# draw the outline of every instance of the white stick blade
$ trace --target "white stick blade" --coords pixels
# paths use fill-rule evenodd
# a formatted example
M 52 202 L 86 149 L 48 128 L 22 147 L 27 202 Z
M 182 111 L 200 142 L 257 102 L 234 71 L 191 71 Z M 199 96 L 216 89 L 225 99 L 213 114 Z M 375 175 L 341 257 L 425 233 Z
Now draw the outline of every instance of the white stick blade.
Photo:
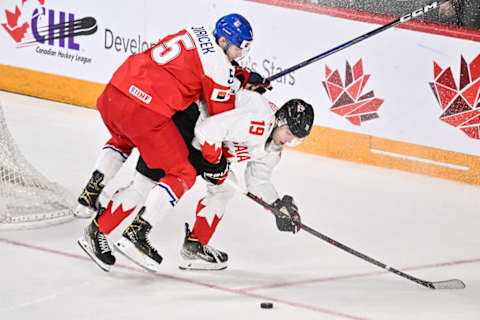
M 453 279 L 449 280 L 435 282 L 432 282 L 434 288 L 437 289 L 463 289 L 466 287 L 464 282 L 458 279 Z

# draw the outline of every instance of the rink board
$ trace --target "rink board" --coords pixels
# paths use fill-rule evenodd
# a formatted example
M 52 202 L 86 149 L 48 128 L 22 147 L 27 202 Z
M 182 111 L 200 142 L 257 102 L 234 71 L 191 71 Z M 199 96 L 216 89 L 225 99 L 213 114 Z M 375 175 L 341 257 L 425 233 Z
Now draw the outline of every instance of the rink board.
M 275 89 L 266 96 L 279 105 L 292 97 L 300 97 L 314 104 L 316 116 L 314 132 L 300 148 L 304 151 L 352 161 L 425 174 L 479 185 L 480 122 L 477 110 L 480 100 L 477 88 L 480 83 L 480 32 L 428 23 L 409 22 L 401 27 L 389 30 L 279 79 L 273 83 Z M 255 41 L 250 55 L 243 64 L 268 76 L 354 38 L 390 21 L 389 17 L 274 0 L 242 1 L 237 0 L 185 2 L 191 10 L 182 10 L 184 6 L 144 1 L 123 3 L 112 18 L 110 1 L 99 4 L 88 1 L 65 4 L 59 0 L 33 1 L 7 0 L 0 9 L 0 42 L 4 48 L 0 54 L 0 89 L 94 108 L 96 99 L 114 71 L 128 55 L 145 49 L 163 36 L 183 27 L 213 21 L 232 10 L 248 17 L 254 28 Z M 85 18 L 94 17 L 96 32 L 86 35 L 48 41 L 48 34 L 37 33 L 52 23 Z M 16 42 L 21 36 L 14 32 L 26 22 L 29 26 L 26 36 Z M 14 25 L 13 18 L 16 6 L 21 14 Z M 471 105 L 453 101 L 460 97 Z M 168 15 L 158 14 L 167 11 Z

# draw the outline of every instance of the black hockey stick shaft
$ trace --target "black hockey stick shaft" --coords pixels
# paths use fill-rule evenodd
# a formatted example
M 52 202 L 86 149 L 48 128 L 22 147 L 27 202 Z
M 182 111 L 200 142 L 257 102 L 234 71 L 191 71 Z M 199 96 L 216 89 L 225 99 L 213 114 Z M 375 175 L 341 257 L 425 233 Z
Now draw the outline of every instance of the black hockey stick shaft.
M 420 16 L 429 11 L 439 7 L 441 4 L 451 1 L 449 0 L 439 0 L 426 5 L 423 7 L 401 17 L 400 18 L 389 23 L 351 40 L 318 55 L 308 59 L 273 75 L 268 78 L 271 81 L 304 67 L 317 61 L 333 54 L 364 40 L 404 22 L 408 21 L 413 18 Z
M 335 240 L 313 229 L 306 225 L 300 224 L 301 228 L 305 231 L 345 251 L 362 259 L 386 270 L 394 273 L 400 276 L 415 282 L 428 288 L 435 289 L 435 288 L 432 282 L 419 279 L 387 265 L 360 252 L 357 251 Z
M 423 280 L 410 275 L 389 266 L 349 247 L 325 235 L 302 223 L 299 226 L 305 231 L 316 237 L 321 239 L 339 248 L 368 262 L 384 269 L 397 275 L 417 283 L 428 288 L 435 289 L 461 289 L 465 288 L 465 284 L 460 280 L 456 279 L 434 282 Z M 242 193 L 271 212 L 276 216 L 284 216 L 284 214 L 270 204 L 266 202 L 261 198 L 243 189 L 235 183 L 226 179 L 228 184 Z

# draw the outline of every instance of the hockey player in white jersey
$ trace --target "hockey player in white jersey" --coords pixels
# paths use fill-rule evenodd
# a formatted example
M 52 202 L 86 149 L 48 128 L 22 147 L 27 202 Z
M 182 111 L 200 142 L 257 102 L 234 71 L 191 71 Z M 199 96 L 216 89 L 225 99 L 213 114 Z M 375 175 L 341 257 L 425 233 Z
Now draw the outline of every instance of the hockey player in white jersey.
M 196 125 L 193 144 L 201 148 L 204 159 L 215 159 L 220 157 L 225 169 L 219 171 L 215 176 L 203 174 L 207 181 L 207 195 L 199 200 L 196 212 L 196 220 L 191 232 L 187 223 L 185 239 L 181 253 L 182 260 L 179 267 L 185 269 L 219 270 L 227 267 L 228 255 L 224 252 L 207 245 L 224 214 L 226 205 L 233 195 L 234 190 L 229 184 L 223 183 L 227 178 L 236 181 L 233 171 L 228 171 L 229 163 L 248 161 L 245 171 L 245 179 L 248 191 L 257 195 L 284 213 L 284 217 L 275 217 L 278 229 L 282 231 L 295 232 L 299 231 L 300 216 L 292 196 L 288 195 L 280 197 L 270 180 L 273 169 L 279 162 L 284 145 L 296 145 L 302 142 L 309 134 L 313 125 L 314 113 L 311 105 L 300 99 L 291 99 L 279 109 L 256 92 L 244 91 L 237 95 L 236 109 L 210 117 L 200 118 Z

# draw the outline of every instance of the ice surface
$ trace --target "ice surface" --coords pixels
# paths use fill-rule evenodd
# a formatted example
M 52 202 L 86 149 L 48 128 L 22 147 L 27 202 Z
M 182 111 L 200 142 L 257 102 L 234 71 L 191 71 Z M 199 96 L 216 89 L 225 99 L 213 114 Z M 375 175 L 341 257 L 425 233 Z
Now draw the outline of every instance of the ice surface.
M 191 272 L 178 270 L 179 251 L 184 235 L 184 222 L 193 222 L 195 202 L 204 194 L 204 183 L 200 180 L 178 205 L 175 212 L 152 231 L 152 242 L 164 257 L 163 270 L 159 275 L 145 272 L 117 253 L 118 264 L 108 273 L 101 271 L 81 250 L 76 243 L 88 221 L 82 220 L 38 230 L 0 232 L 0 319 L 50 320 L 55 319 L 266 319 L 392 319 L 478 320 L 480 316 L 480 232 L 480 187 L 397 171 L 346 162 L 287 150 L 272 179 L 281 193 L 293 194 L 298 204 L 305 224 L 353 248 L 393 267 L 425 280 L 438 281 L 455 278 L 463 280 L 467 286 L 464 290 L 431 290 L 372 265 L 304 232 L 294 235 L 277 232 L 272 216 L 240 193 L 232 200 L 211 244 L 230 253 L 230 265 L 227 270 L 214 272 Z M 65 187 L 76 196 L 88 179 L 98 151 L 108 136 L 96 111 L 4 92 L 0 92 L 10 130 L 26 158 L 47 177 Z M 125 183 L 131 175 L 135 162 L 130 160 L 116 185 Z M 274 302 L 273 310 L 260 309 L 260 302 Z M 123 225 L 110 238 L 117 241 Z

